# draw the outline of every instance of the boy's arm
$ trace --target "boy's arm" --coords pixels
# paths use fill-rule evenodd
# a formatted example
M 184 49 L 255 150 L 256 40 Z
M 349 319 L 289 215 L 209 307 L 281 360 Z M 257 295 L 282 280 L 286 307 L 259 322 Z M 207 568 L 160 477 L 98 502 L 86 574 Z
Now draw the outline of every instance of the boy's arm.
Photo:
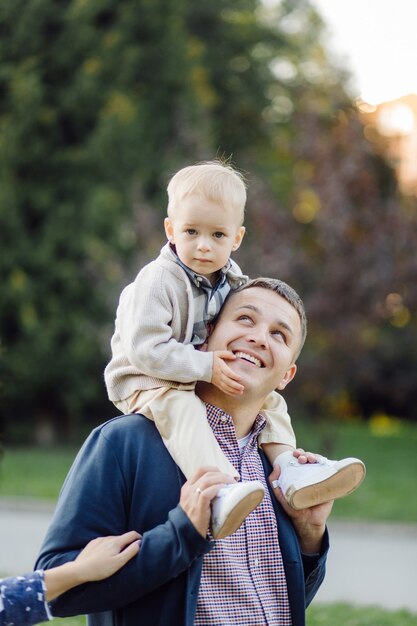
M 212 378 L 213 362 L 213 353 L 196 351 L 192 344 L 183 344 L 176 336 L 181 326 L 186 324 L 188 314 L 187 305 L 188 301 L 185 288 L 179 298 L 178 280 L 162 269 L 157 270 L 145 268 L 131 285 L 123 292 L 118 308 L 116 326 L 124 352 L 130 362 L 143 374 L 165 380 L 170 380 L 182 383 L 189 383 L 199 380 L 210 382 Z

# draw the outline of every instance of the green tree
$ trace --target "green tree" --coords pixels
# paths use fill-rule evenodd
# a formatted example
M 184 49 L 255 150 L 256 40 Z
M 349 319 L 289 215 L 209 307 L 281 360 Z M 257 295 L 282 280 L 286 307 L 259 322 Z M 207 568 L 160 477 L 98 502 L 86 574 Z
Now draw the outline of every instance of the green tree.
M 294 396 L 318 411 L 334 410 L 340 397 L 370 413 L 377 406 L 388 406 L 379 378 L 395 362 L 398 392 L 389 397 L 399 400 L 390 409 L 406 414 L 413 395 L 409 364 L 415 362 L 415 253 L 415 209 L 400 200 L 391 171 L 371 152 L 344 87 L 347 75 L 328 61 L 321 42 L 323 23 L 307 0 L 284 0 L 275 4 L 252 0 L 123 0 L 31 0 L 0 0 L 0 201 L 1 274 L 0 293 L 0 421 L 16 434 L 17 425 L 54 424 L 56 432 L 68 437 L 85 420 L 98 421 L 115 413 L 106 399 L 101 374 L 107 360 L 118 292 L 143 263 L 155 256 L 163 242 L 162 223 L 166 207 L 165 188 L 169 175 L 184 164 L 218 156 L 229 157 L 248 174 L 249 190 L 246 237 L 237 257 L 246 273 L 277 275 L 291 283 L 305 296 L 311 330 L 299 383 L 293 384 Z M 408 365 L 393 357 L 396 348 L 408 357 Z
M 57 432 L 66 433 L 82 414 L 112 414 L 111 406 L 106 402 L 101 373 L 108 353 L 109 319 L 109 285 L 121 283 L 123 272 L 120 259 L 128 260 L 137 244 L 145 250 L 154 246 L 137 224 L 132 230 L 132 214 L 138 201 L 159 199 L 161 174 L 177 155 L 176 126 L 180 107 L 188 90 L 187 75 L 177 69 L 186 66 L 181 20 L 182 2 L 120 2 L 104 0 L 53 2 L 46 0 L 6 2 L 0 1 L 0 85 L 0 151 L 2 183 L 0 193 L 1 271 L 0 350 L 1 416 L 13 424 L 21 420 L 55 421 Z
M 265 6 L 251 3 L 228 11 L 222 3 L 196 8 L 194 30 L 203 42 L 204 64 L 215 94 L 210 111 L 215 137 L 221 146 L 235 155 L 237 163 L 246 165 L 250 181 L 246 237 L 237 257 L 247 273 L 278 275 L 296 286 L 305 299 L 310 321 L 310 337 L 303 358 L 301 374 L 287 392 L 293 403 L 301 397 L 303 405 L 322 414 L 347 416 L 384 411 L 416 419 L 413 373 L 417 357 L 416 343 L 417 321 L 415 317 L 417 265 L 413 251 L 417 236 L 416 201 L 401 199 L 392 169 L 373 151 L 363 134 L 363 127 L 345 89 L 348 73 L 330 64 L 322 45 L 323 23 L 306 0 Z M 227 46 L 218 49 L 213 42 L 224 38 L 225 20 L 229 25 Z

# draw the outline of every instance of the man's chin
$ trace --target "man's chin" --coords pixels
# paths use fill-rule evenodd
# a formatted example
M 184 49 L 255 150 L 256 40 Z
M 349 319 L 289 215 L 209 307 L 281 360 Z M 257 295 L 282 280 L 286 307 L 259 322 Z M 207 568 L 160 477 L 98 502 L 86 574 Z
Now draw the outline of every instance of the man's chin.
M 243 371 L 241 370 L 236 370 L 236 372 L 240 377 L 239 383 L 244 386 L 244 394 L 248 394 L 253 395 L 251 394 L 261 393 L 262 386 L 261 382 L 254 372 Z
M 260 368 L 251 363 L 247 362 L 242 359 L 237 360 L 232 362 L 229 365 L 232 370 L 242 378 L 241 382 L 244 384 L 243 379 L 249 383 L 253 382 L 255 380 L 259 380 L 262 375 L 262 368 Z

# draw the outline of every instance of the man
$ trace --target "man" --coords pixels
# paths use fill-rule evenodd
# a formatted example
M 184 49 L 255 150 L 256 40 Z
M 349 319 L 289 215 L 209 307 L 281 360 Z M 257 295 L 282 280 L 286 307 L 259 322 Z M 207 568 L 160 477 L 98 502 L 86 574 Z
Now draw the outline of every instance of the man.
M 143 535 L 140 553 L 119 572 L 106 581 L 87 584 L 68 592 L 54 603 L 54 616 L 90 613 L 90 623 L 102 626 L 113 624 L 128 626 L 255 625 L 304 626 L 305 608 L 314 596 L 324 577 L 328 540 L 325 524 L 331 509 L 331 502 L 297 512 L 288 506 L 277 487 L 275 499 L 268 477 L 275 486 L 279 468 L 271 474 L 271 467 L 255 441 L 265 421 L 258 413 L 267 395 L 275 388 L 283 389 L 294 377 L 297 367 L 295 362 L 304 341 L 306 323 L 302 302 L 292 289 L 279 280 L 255 279 L 231 294 L 208 341 L 209 350 L 231 350 L 237 358 L 229 364 L 241 378 L 243 394 L 230 396 L 208 383 L 200 383 L 196 391 L 206 404 L 208 420 L 223 450 L 231 462 L 236 463 L 243 480 L 261 479 L 266 488 L 265 498 L 235 534 L 214 543 L 207 534 L 210 516 L 210 504 L 222 484 L 230 479 L 215 468 L 202 468 L 187 482 L 168 454 L 154 425 L 140 415 L 120 416 L 93 431 L 78 455 L 64 485 L 52 523 L 46 537 L 37 566 L 49 568 L 72 559 L 91 538 L 99 535 L 118 534 L 133 529 Z

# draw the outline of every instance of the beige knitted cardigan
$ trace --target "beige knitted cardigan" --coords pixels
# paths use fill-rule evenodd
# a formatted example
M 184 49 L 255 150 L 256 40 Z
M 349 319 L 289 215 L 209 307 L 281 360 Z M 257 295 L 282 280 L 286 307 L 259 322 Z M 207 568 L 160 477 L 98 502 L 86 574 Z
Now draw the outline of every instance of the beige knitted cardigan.
M 213 357 L 211 352 L 197 351 L 191 343 L 194 319 L 194 300 L 190 281 L 186 273 L 175 261 L 175 256 L 167 243 L 157 258 L 142 268 L 135 280 L 122 291 L 117 309 L 114 334 L 111 340 L 112 357 L 104 372 L 106 387 L 110 401 L 118 401 L 126 399 L 136 390 L 143 390 L 166 386 L 179 388 L 192 389 L 197 380 L 210 382 L 212 377 Z M 247 277 L 243 275 L 237 264 L 231 261 L 231 266 L 226 275 L 232 289 L 246 282 Z

